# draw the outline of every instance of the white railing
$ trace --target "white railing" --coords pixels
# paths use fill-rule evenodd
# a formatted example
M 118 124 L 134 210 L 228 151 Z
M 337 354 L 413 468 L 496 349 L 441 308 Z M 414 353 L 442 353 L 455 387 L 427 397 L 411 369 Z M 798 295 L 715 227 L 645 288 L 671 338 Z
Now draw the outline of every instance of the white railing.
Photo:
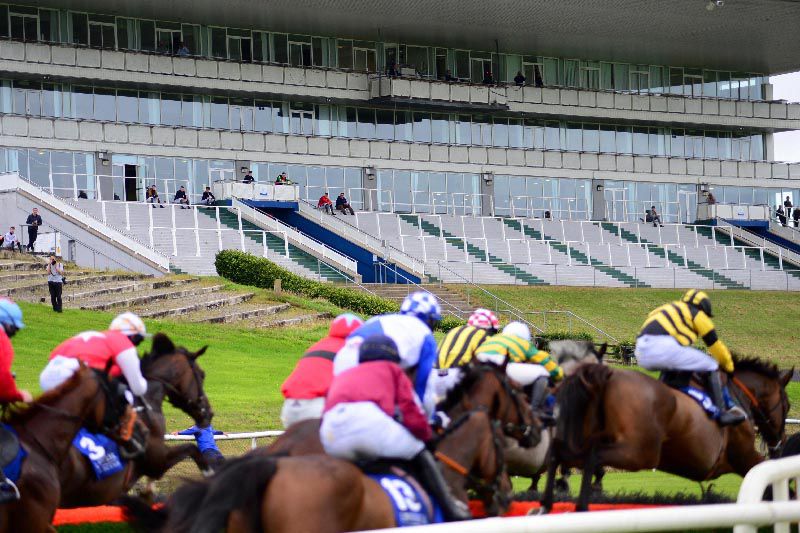
M 786 249 L 742 228 L 733 225 L 723 220 L 718 220 L 718 226 L 715 226 L 716 230 L 723 234 L 730 234 L 732 244 L 734 239 L 738 239 L 772 254 L 778 258 L 779 264 L 783 267 L 784 258 L 797 264 L 800 264 L 800 254 Z
M 499 211 L 507 211 L 511 217 L 550 219 L 589 220 L 592 214 L 585 199 L 562 197 L 516 195 L 509 198 L 509 207 L 495 210 Z
M 245 219 L 265 229 L 273 226 L 275 232 L 280 232 L 287 236 L 289 242 L 309 254 L 336 265 L 339 269 L 345 271 L 351 276 L 358 276 L 357 264 L 355 260 L 317 240 L 300 232 L 294 228 L 273 217 L 268 216 L 242 202 L 238 198 L 232 197 L 232 206 L 231 211 L 235 211 L 237 216 Z
M 224 434 L 214 435 L 214 439 L 222 441 L 229 440 L 244 440 L 249 439 L 251 443 L 251 449 L 256 449 L 258 439 L 273 438 L 281 436 L 285 431 L 279 430 L 265 430 L 267 431 L 249 432 Z M 191 435 L 177 435 L 167 434 L 163 436 L 166 441 L 193 441 L 196 439 Z
M 602 532 L 629 533 L 696 530 L 733 527 L 734 533 L 756 533 L 759 526 L 773 525 L 775 533 L 789 533 L 791 524 L 800 521 L 800 501 L 790 501 L 788 481 L 800 482 L 800 456 L 767 461 L 752 468 L 743 480 L 736 503 L 692 506 L 679 506 L 667 508 L 627 510 L 504 518 L 492 518 L 465 522 L 387 529 L 381 531 L 412 533 L 531 533 L 545 531 L 551 533 L 597 533 Z M 773 502 L 762 501 L 764 491 L 771 485 L 773 489 Z
M 33 197 L 42 204 L 47 206 L 73 220 L 76 225 L 82 226 L 88 230 L 103 233 L 107 238 L 130 251 L 133 255 L 137 255 L 154 264 L 165 271 L 169 269 L 170 259 L 112 226 L 108 226 L 101 232 L 97 229 L 96 219 L 58 197 L 49 193 L 20 176 L 16 172 L 0 175 L 0 189 L 5 191 L 20 190 Z

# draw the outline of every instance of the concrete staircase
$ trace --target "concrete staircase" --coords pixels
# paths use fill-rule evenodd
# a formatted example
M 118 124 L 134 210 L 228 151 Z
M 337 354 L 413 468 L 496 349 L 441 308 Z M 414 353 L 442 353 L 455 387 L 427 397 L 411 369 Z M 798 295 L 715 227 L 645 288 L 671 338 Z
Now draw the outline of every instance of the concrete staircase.
M 458 290 L 448 285 L 430 284 L 424 284 L 418 287 L 412 284 L 366 284 L 364 286 L 374 293 L 379 296 L 396 302 L 400 304 L 407 295 L 420 289 L 419 287 L 435 295 L 439 299 L 444 314 L 452 314 L 461 318 L 467 318 L 473 309 L 464 294 Z

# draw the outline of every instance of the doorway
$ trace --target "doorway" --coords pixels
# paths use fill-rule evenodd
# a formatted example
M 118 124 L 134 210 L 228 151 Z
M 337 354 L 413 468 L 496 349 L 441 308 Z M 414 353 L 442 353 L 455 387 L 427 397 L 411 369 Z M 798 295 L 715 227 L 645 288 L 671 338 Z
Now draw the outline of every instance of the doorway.
M 138 194 L 138 185 L 137 166 L 133 164 L 124 164 L 123 172 L 125 189 L 124 192 L 125 201 L 130 201 L 135 202 L 139 201 Z

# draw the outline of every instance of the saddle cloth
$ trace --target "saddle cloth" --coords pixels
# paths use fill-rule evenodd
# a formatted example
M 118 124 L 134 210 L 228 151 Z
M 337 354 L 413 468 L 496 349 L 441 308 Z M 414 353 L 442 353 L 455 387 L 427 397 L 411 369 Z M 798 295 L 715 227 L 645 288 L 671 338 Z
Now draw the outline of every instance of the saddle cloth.
M 22 465 L 27 453 L 21 445 L 20 445 L 16 431 L 9 425 L 5 424 L 0 424 L 0 464 L 6 477 L 13 482 L 17 481 L 21 474 Z
M 124 461 L 120 458 L 117 444 L 112 440 L 104 435 L 91 433 L 84 428 L 81 428 L 73 440 L 73 446 L 83 455 L 88 459 L 94 471 L 96 478 L 101 480 L 115 474 L 123 469 L 125 465 Z
M 699 383 L 704 383 L 704 378 L 702 375 L 686 371 L 666 371 L 661 373 L 660 380 L 665 384 L 686 394 L 700 405 L 710 418 L 717 420 L 720 415 L 720 411 L 709 394 L 703 390 L 697 387 L 692 385 L 692 382 Z M 733 401 L 729 395 L 727 387 L 723 387 L 723 394 L 727 409 L 733 407 Z
M 380 461 L 375 463 L 365 464 L 359 464 L 366 475 L 378 483 L 389 499 L 393 508 L 397 527 L 405 527 L 440 523 L 444 522 L 441 510 L 438 505 L 411 475 L 404 469 Z

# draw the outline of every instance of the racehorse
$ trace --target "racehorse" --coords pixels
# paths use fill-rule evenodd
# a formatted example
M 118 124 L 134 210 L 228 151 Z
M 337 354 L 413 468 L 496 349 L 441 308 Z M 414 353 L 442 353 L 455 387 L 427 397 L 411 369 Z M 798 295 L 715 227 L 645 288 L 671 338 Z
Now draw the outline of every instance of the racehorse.
M 754 358 L 734 360 L 735 369 L 728 389 L 748 413 L 748 421 L 735 426 L 721 428 L 690 396 L 640 372 L 614 369 L 600 365 L 585 365 L 563 383 L 558 393 L 557 405 L 560 412 L 543 505 L 544 510 L 552 509 L 555 470 L 558 465 L 582 467 L 583 476 L 577 510 L 587 510 L 593 474 L 602 474 L 597 467 L 606 466 L 633 471 L 654 468 L 697 481 L 711 480 L 731 471 L 743 476 L 754 466 L 764 460 L 754 447 L 756 429 L 768 445 L 770 457 L 778 456 L 785 439 L 785 418 L 789 408 L 789 401 L 785 389 L 794 371 L 780 372 L 776 366 Z
M 0 506 L 0 532 L 20 532 L 36 533 L 54 530 L 50 526 L 61 495 L 57 468 L 66 458 L 75 436 L 81 427 L 86 426 L 98 431 L 115 431 L 111 426 L 116 425 L 123 410 L 126 400 L 109 380 L 106 374 L 86 367 L 82 363 L 74 375 L 58 387 L 42 395 L 32 404 L 26 408 L 6 411 L 3 420 L 17 432 L 22 447 L 28 454 L 23 462 L 20 476 L 16 483 L 21 497 L 19 501 Z
M 182 347 L 176 347 L 166 335 L 159 333 L 153 339 L 151 352 L 141 360 L 142 374 L 149 383 L 141 411 L 141 419 L 149 429 L 144 455 L 127 463 L 124 469 L 102 480 L 97 480 L 89 461 L 73 446 L 65 462 L 61 463 L 60 474 L 62 492 L 61 507 L 74 507 L 104 505 L 128 491 L 142 475 L 157 480 L 168 470 L 187 457 L 191 457 L 202 472 L 210 474 L 208 465 L 197 447 L 193 443 L 176 446 L 167 446 L 164 441 L 166 426 L 162 406 L 165 395 L 170 403 L 192 417 L 199 427 L 209 426 L 213 413 L 203 389 L 204 373 L 195 360 L 205 352 L 206 346 L 195 352 L 191 352 Z
M 218 473 L 208 479 L 192 482 L 179 488 L 162 510 L 154 511 L 150 507 L 127 500 L 128 510 L 137 524 L 149 531 L 206 533 L 258 531 L 281 532 L 313 532 L 328 533 L 396 527 L 394 511 L 389 498 L 379 484 L 351 463 L 325 455 L 287 456 L 249 454 L 243 457 L 229 461 Z M 502 433 L 497 422 L 492 421 L 485 409 L 477 409 L 463 414 L 454 420 L 439 440 L 437 452 L 466 471 L 461 475 L 453 469 L 445 476 L 458 498 L 466 499 L 466 493 L 459 489 L 468 475 L 476 478 L 490 490 L 497 490 L 497 480 L 504 477 Z
M 552 428 L 545 428 L 541 434 L 541 440 L 536 446 L 529 448 L 521 447 L 515 439 L 506 438 L 506 459 L 509 475 L 525 477 L 531 480 L 528 491 L 536 491 L 540 477 L 546 471 L 546 460 L 554 432 Z M 548 348 L 550 353 L 556 360 L 563 370 L 566 376 L 572 375 L 581 365 L 602 363 L 608 344 L 601 345 L 599 349 L 590 341 L 568 339 L 549 342 Z M 560 490 L 568 490 L 567 472 L 563 471 L 563 477 L 558 480 Z

